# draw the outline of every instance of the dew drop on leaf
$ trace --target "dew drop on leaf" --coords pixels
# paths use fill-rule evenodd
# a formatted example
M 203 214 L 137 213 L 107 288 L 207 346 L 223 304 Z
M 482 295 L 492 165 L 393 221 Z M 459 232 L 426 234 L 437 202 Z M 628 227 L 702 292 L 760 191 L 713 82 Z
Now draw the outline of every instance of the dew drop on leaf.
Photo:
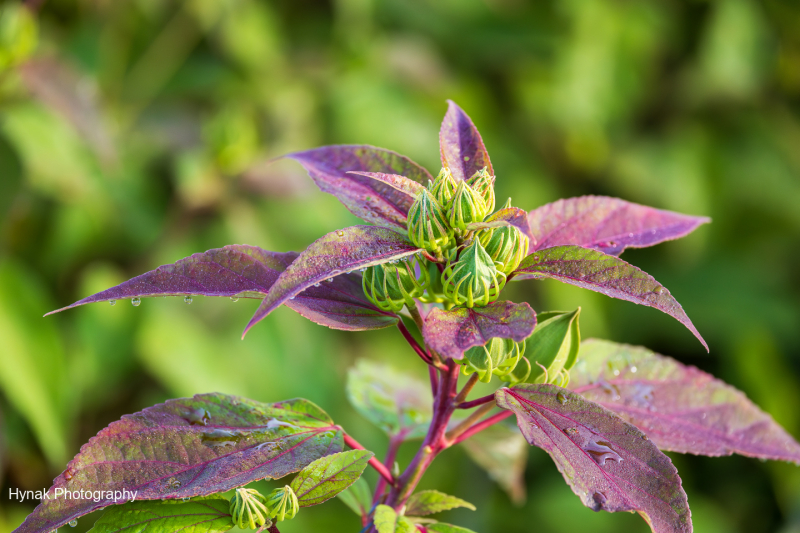
M 184 298 L 184 302 L 187 304 L 191 304 L 193 300 L 192 296 L 190 295 L 186 295 Z
M 568 399 L 563 393 L 564 392 L 558 392 L 556 396 L 557 399 L 559 403 L 563 405 L 567 403 Z
M 654 293 L 658 294 L 662 294 L 664 291 L 664 290 L 663 286 L 659 286 L 654 289 L 653 290 Z
M 597 491 L 593 493 L 592 498 L 595 504 L 594 509 L 597 510 L 601 509 L 607 501 L 607 498 L 603 492 Z
M 188 497 L 183 497 L 182 500 L 183 502 L 187 502 L 191 499 Z
M 231 296 L 230 298 L 232 302 L 238 302 L 239 298 L 240 297 L 235 296 Z
M 77 526 L 78 522 L 76 519 L 74 519 L 69 522 L 69 526 L 74 528 L 75 527 Z
M 344 236 L 344 232 L 340 230 L 338 231 L 337 232 L 337 236 L 342 237 Z
M 116 300 L 109 300 L 109 304 L 112 306 L 114 306 L 116 304 Z
M 141 299 L 139 298 L 133 298 L 132 297 L 131 302 L 134 307 L 138 307 L 141 303 Z
M 608 460 L 618 464 L 623 462 L 623 458 L 611 448 L 608 442 L 590 440 L 588 444 L 583 447 L 584 451 L 586 451 L 598 465 L 604 466 Z
M 321 285 L 321 283 L 316 283 L 315 282 L 314 287 L 320 287 Z

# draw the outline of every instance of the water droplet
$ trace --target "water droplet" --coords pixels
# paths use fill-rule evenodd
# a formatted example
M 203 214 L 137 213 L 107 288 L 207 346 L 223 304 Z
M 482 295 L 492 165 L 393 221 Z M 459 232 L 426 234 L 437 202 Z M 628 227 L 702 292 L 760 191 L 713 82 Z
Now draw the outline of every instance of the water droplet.
M 238 302 L 239 298 L 238 296 L 231 296 L 230 298 L 233 303 Z
M 139 298 L 133 298 L 132 297 L 131 302 L 134 307 L 138 307 L 141 303 L 141 299 Z
M 619 376 L 620 374 L 620 370 L 618 369 L 614 369 L 613 371 L 613 375 L 615 376 Z
M 184 497 L 180 499 L 184 502 L 187 502 L 191 499 L 188 497 Z
M 361 268 L 358 270 L 363 273 L 364 272 L 368 269 L 365 267 Z
M 610 395 L 612 401 L 617 401 L 621 399 L 620 395 L 619 390 L 616 386 L 609 383 L 603 379 L 599 379 L 597 383 L 602 388 L 603 392 Z
M 653 387 L 644 383 L 638 382 L 632 383 L 632 388 L 629 393 L 630 403 L 642 408 L 652 411 L 656 409 L 652 403 L 654 398 L 653 393 Z
M 559 403 L 563 405 L 567 403 L 568 399 L 567 397 L 564 393 L 559 391 L 556 396 L 557 399 Z
M 109 300 L 109 304 L 112 306 L 114 306 L 116 304 L 116 300 Z
M 198 408 L 186 414 L 186 420 L 192 425 L 200 425 L 205 426 L 209 423 L 210 419 L 210 415 L 206 410 L 202 408 Z
M 192 296 L 190 295 L 186 295 L 184 298 L 184 302 L 187 304 L 191 304 L 193 300 Z
M 649 440 L 648 436 L 646 434 L 642 434 L 642 437 L 641 435 L 642 440 Z
M 69 526 L 74 528 L 75 527 L 77 526 L 78 522 L 76 519 L 74 519 L 69 522 Z
M 533 254 L 532 259 L 534 262 L 538 262 L 541 260 L 541 256 L 538 254 Z
M 578 434 L 579 433 L 577 428 L 571 427 L 572 428 L 567 428 L 563 431 L 569 436 L 573 436 Z
M 340 230 L 338 231 L 337 232 L 337 236 L 342 237 L 344 236 L 344 232 Z
M 586 451 L 599 466 L 604 466 L 608 460 L 620 464 L 624 459 L 610 447 L 610 443 L 599 440 L 598 441 L 590 440 L 588 444 L 582 448 Z
M 314 287 L 320 287 L 321 285 L 321 283 L 316 283 L 315 282 Z
M 636 366 L 631 366 L 630 368 L 630 372 L 632 373 L 636 373 L 638 369 L 637 368 Z
M 67 470 L 65 470 L 64 474 L 65 480 L 69 481 L 70 480 L 74 477 L 75 472 L 73 468 L 68 466 Z
M 593 493 L 592 498 L 595 504 L 592 508 L 596 511 L 601 509 L 607 501 L 607 498 L 603 492 L 597 491 Z
M 173 477 L 167 481 L 167 484 L 168 488 L 175 489 L 180 488 L 181 484 L 181 482 L 175 478 Z
M 470 157 L 468 156 L 464 156 L 463 158 L 465 162 L 468 162 L 470 159 Z
M 661 294 L 664 292 L 664 288 L 661 286 L 659 286 L 655 288 L 654 287 L 653 292 L 657 294 Z

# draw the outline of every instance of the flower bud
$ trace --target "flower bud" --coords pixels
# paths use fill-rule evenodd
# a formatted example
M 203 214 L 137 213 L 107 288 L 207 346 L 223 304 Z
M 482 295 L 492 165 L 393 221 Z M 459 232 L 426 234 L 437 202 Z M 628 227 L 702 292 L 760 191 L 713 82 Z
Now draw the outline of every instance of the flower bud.
M 427 266 L 421 265 L 416 261 L 401 261 L 396 265 L 387 263 L 370 267 L 363 273 L 362 286 L 366 297 L 374 304 L 382 310 L 395 312 L 401 310 L 406 303 L 413 305 L 412 299 L 421 296 L 428 284 L 428 271 Z
M 299 503 L 296 495 L 291 487 L 287 485 L 282 488 L 276 489 L 270 493 L 267 499 L 267 504 L 270 510 L 270 517 L 276 521 L 280 521 L 292 519 L 297 513 L 299 509 Z
M 526 382 L 530 374 L 532 369 L 530 361 L 525 356 L 521 356 L 516 366 L 507 374 L 503 376 L 503 380 L 506 381 L 512 385 Z M 525 346 L 524 342 L 521 351 L 525 350 Z
M 443 248 L 447 248 L 453 241 L 453 230 L 448 224 L 440 205 L 427 189 L 422 189 L 409 210 L 407 221 L 409 239 L 417 246 L 437 253 Z
M 468 185 L 462 181 L 458 185 L 448 212 L 448 220 L 452 228 L 456 228 L 465 231 L 467 224 L 475 222 L 481 222 L 489 211 L 482 197 Z
M 444 293 L 456 306 L 482 307 L 497 299 L 501 290 L 505 284 L 506 278 L 505 274 L 497 270 L 495 263 L 483 248 L 478 240 L 474 240 L 464 248 L 455 261 L 456 253 L 451 257 L 441 277 Z
M 453 196 L 457 188 L 458 184 L 452 175 L 449 169 L 443 167 L 433 182 L 428 186 L 431 193 L 436 199 L 442 209 L 446 211 L 449 207 Z
M 466 375 L 476 372 L 480 380 L 484 382 L 489 382 L 493 374 L 504 377 L 515 369 L 525 349 L 525 343 L 515 343 L 513 339 L 493 338 L 484 345 L 471 348 L 464 353 L 462 372 Z
M 489 174 L 487 167 L 485 167 L 476 173 L 465 182 L 468 185 L 481 196 L 487 209 L 487 213 L 494 211 L 495 203 L 495 194 L 494 189 L 495 177 Z
M 254 489 L 238 488 L 230 501 L 230 513 L 232 517 L 232 521 L 241 529 L 256 529 L 263 526 L 269 527 L 272 523 L 269 517 L 269 509 L 267 505 L 267 498 Z
M 579 319 L 580 307 L 573 312 L 550 312 L 540 313 L 536 316 L 538 322 L 528 342 L 530 348 L 527 355 L 532 365 L 532 371 L 525 382 L 531 383 L 553 383 L 563 386 L 569 381 L 568 372 L 576 362 L 580 343 Z
M 477 235 L 488 254 L 495 262 L 500 263 L 497 268 L 507 275 L 511 274 L 519 265 L 523 258 L 527 256 L 529 245 L 529 240 L 527 236 L 515 226 L 505 226 L 503 227 L 483 230 Z

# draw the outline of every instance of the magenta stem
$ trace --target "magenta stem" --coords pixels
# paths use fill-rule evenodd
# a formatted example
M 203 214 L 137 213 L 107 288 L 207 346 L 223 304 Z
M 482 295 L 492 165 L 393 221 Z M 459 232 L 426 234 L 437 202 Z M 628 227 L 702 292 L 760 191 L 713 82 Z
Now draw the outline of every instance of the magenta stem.
M 379 461 L 373 456 L 368 463 L 391 485 L 395 485 L 395 480 L 390 471 L 386 467 L 386 466 Z M 345 443 L 353 449 L 364 450 L 366 449 L 348 434 L 343 432 Z
M 432 394 L 433 398 L 437 396 L 439 376 L 437 370 L 434 366 L 430 365 L 428 368 Z
M 429 365 L 432 363 L 430 356 L 425 352 L 407 328 L 401 318 L 398 322 L 397 326 L 400 331 L 403 335 L 406 340 L 409 344 L 424 362 Z
M 503 411 L 475 424 L 466 430 L 460 435 L 450 442 L 450 446 L 460 443 L 473 435 L 507 418 L 513 414 L 511 411 Z
M 469 409 L 491 402 L 495 400 L 495 394 L 491 394 L 489 395 L 466 402 L 460 403 L 455 407 L 458 409 Z
M 387 469 L 391 469 L 394 463 L 398 450 L 404 439 L 406 431 L 402 433 L 391 437 L 389 443 L 387 453 L 384 459 L 383 464 Z M 384 494 L 387 484 L 386 478 L 381 477 L 378 480 L 373 499 L 373 506 L 378 503 Z

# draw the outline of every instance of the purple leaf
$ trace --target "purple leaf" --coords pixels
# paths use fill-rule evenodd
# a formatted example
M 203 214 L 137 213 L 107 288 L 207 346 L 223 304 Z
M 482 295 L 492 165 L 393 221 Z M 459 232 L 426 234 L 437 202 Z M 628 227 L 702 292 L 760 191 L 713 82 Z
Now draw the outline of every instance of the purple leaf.
M 372 185 L 386 191 L 386 195 L 393 195 L 392 202 L 397 205 L 404 204 L 406 213 L 419 192 L 426 187 L 422 184 L 400 175 L 375 172 L 363 172 L 351 171 L 347 173 L 366 177 L 378 181 L 387 186 L 386 189 L 376 184 Z
M 43 501 L 15 532 L 20 533 L 48 533 L 79 517 L 112 504 L 126 502 L 122 494 L 105 494 L 106 491 L 128 491 L 127 499 L 134 490 L 136 500 L 173 499 L 200 496 L 226 491 L 265 477 L 275 479 L 300 470 L 318 458 L 340 452 L 344 446 L 342 432 L 320 408 L 306 400 L 298 399 L 270 404 L 214 393 L 170 401 L 124 417 L 103 430 L 86 444 L 49 489 L 50 498 Z M 68 499 L 65 495 L 80 491 L 104 491 L 98 501 L 93 498 Z
M 366 145 L 333 145 L 290 154 L 284 157 L 293 159 L 302 165 L 321 190 L 335 196 L 355 215 L 369 223 L 393 227 L 406 233 L 406 215 L 411 204 L 406 205 L 405 195 L 398 194 L 395 186 L 389 186 L 385 182 L 362 175 L 350 173 L 350 171 L 383 173 L 400 175 L 420 183 L 427 183 L 432 177 L 426 170 L 406 157 L 391 151 Z
M 642 515 L 655 533 L 689 533 L 693 530 L 686 496 L 676 469 L 668 458 L 642 432 L 613 413 L 573 392 L 552 385 L 540 384 L 499 389 L 496 394 L 497 405 L 515 413 L 519 427 L 528 442 L 545 450 L 552 458 L 574 493 L 580 497 L 586 506 L 596 511 L 605 510 L 610 512 L 635 511 Z
M 490 175 L 494 175 L 489 156 L 478 131 L 467 114 L 455 103 L 448 99 L 448 109 L 441 126 L 439 137 L 442 165 L 448 168 L 457 181 L 468 179 L 476 172 L 486 167 Z
M 496 228 L 506 226 L 512 226 L 517 228 L 531 240 L 531 242 L 535 242 L 527 218 L 527 214 L 524 210 L 514 207 L 507 207 L 499 210 L 481 222 L 471 223 L 466 225 L 468 230 L 473 231 L 489 228 Z
M 708 346 L 697 331 L 679 303 L 673 298 L 669 291 L 648 274 L 625 261 L 597 250 L 575 246 L 559 246 L 534 252 L 525 258 L 513 274 L 515 280 L 549 278 L 604 294 L 608 296 L 655 308 L 673 317 L 689 329 L 708 350 Z
M 709 218 L 686 215 L 627 202 L 617 198 L 598 196 L 585 196 L 559 200 L 531 211 L 528 217 L 533 235 L 530 251 L 564 245 L 575 245 L 597 249 L 611 255 L 618 255 L 627 247 L 641 248 L 686 236 L 702 224 L 711 222 Z
M 88 303 L 155 296 L 201 295 L 252 298 L 263 298 L 280 275 L 299 255 L 295 252 L 280 253 L 267 251 L 254 246 L 230 245 L 223 248 L 199 253 L 133 278 L 119 285 L 90 296 L 50 314 Z M 364 296 L 359 274 L 336 277 L 333 282 L 321 287 L 311 287 L 301 293 L 295 300 L 288 302 L 288 306 L 303 316 L 315 322 L 335 329 L 352 330 L 376 329 L 393 325 L 399 320 L 397 316 L 383 312 L 369 302 Z
M 446 358 L 461 359 L 465 350 L 475 346 L 482 346 L 492 338 L 511 338 L 518 343 L 530 336 L 536 324 L 536 315 L 528 303 L 515 303 L 504 301 L 496 301 L 483 308 L 454 308 L 448 311 L 436 308 L 431 311 L 424 320 L 423 336 L 427 346 Z
M 659 448 L 671 451 L 713 456 L 729 455 L 734 453 L 757 458 L 783 460 L 800 464 L 800 445 L 767 414 L 762 411 L 741 392 L 710 375 L 644 348 L 591 339 L 582 344 L 579 363 L 572 369 L 570 388 L 617 414 L 646 433 Z
M 243 335 L 255 324 L 264 318 L 275 309 L 308 288 L 345 273 L 409 256 L 422 251 L 409 242 L 407 238 L 387 228 L 371 226 L 354 226 L 329 233 L 316 241 L 300 254 L 276 280 L 245 329 Z

